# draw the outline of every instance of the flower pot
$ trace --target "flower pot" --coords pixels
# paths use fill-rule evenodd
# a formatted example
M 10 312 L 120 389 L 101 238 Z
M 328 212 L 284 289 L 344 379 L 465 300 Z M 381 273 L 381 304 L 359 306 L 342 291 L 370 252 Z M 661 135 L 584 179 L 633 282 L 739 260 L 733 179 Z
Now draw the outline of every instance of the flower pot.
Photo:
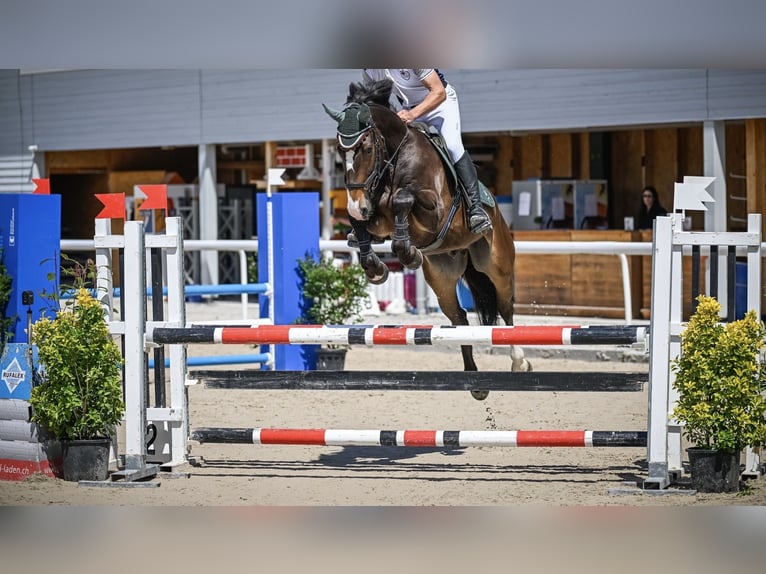
M 740 468 L 740 452 L 732 453 L 694 447 L 686 449 L 689 459 L 692 487 L 699 492 L 708 493 L 737 492 L 739 488 Z
M 347 349 L 334 349 L 320 348 L 317 352 L 317 370 L 327 370 L 334 371 L 343 370 L 344 368 Z
M 98 481 L 105 481 L 108 477 L 108 472 L 111 441 L 108 437 L 99 439 L 65 440 L 60 441 L 62 449 L 62 472 L 64 480 L 76 482 L 81 480 Z

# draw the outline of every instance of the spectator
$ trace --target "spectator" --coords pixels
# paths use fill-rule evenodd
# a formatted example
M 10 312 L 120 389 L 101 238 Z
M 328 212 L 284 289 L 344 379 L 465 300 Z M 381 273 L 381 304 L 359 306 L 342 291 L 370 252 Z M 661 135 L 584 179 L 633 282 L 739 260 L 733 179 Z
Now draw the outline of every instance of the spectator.
M 655 186 L 648 185 L 643 188 L 641 195 L 641 205 L 636 218 L 636 229 L 653 229 L 653 222 L 656 217 L 667 215 L 667 210 L 661 204 Z

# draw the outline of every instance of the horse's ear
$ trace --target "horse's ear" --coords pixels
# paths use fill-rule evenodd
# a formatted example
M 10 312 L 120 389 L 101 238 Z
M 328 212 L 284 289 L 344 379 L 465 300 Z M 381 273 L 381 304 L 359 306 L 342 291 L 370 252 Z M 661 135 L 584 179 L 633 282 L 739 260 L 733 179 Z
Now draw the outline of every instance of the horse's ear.
M 339 124 L 345 117 L 345 112 L 334 110 L 327 107 L 324 103 L 322 105 L 326 113 L 331 117 Z

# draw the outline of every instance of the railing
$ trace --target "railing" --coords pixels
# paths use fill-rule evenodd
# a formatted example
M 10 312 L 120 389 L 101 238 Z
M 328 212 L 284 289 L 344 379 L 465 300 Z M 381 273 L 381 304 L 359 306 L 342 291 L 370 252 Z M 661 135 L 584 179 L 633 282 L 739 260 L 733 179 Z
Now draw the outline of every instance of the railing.
M 562 255 L 613 255 L 620 259 L 624 301 L 625 323 L 631 325 L 633 318 L 631 282 L 627 256 L 652 256 L 652 242 L 576 241 L 517 241 L 514 246 L 518 254 Z M 184 240 L 184 251 L 200 251 L 209 250 L 235 252 L 239 253 L 240 269 L 240 284 L 247 284 L 247 252 L 258 252 L 258 239 L 244 240 L 191 240 Z M 319 240 L 320 251 L 350 253 L 352 261 L 358 262 L 358 250 L 348 246 L 346 240 Z M 79 240 L 61 239 L 61 250 L 65 252 L 76 251 L 95 251 L 94 240 Z M 425 281 L 421 270 L 416 274 L 418 299 L 416 306 L 419 313 L 424 313 L 426 308 Z M 374 251 L 382 253 L 391 253 L 390 240 L 373 246 Z M 244 292 L 241 296 L 243 312 L 243 319 L 247 319 L 248 295 Z

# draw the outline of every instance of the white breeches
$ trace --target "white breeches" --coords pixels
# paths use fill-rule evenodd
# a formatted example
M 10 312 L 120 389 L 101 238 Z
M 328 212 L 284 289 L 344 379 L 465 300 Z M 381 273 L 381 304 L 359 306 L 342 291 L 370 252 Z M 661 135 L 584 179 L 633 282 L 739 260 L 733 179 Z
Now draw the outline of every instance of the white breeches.
M 462 140 L 461 129 L 461 122 L 459 106 L 457 95 L 452 86 L 448 85 L 446 89 L 447 96 L 445 101 L 433 111 L 420 117 L 415 120 L 425 123 L 438 129 L 444 140 L 451 157 L 453 163 L 457 162 L 465 152 Z

